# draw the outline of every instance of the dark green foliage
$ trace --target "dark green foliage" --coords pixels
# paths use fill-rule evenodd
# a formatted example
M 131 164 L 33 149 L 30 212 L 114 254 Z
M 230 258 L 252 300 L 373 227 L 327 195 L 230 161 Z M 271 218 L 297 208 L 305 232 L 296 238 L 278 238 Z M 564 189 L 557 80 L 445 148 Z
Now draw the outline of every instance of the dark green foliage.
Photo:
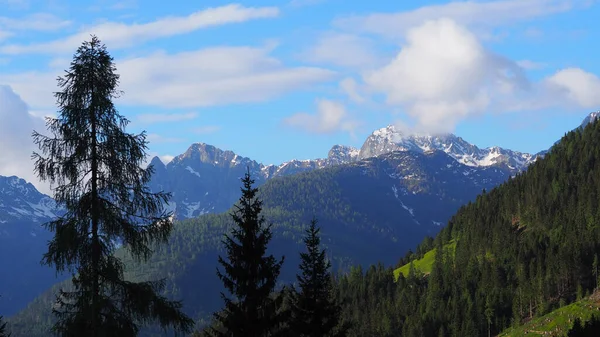
M 54 199 L 66 208 L 66 214 L 44 225 L 55 234 L 42 261 L 46 264 L 55 266 L 57 271 L 67 270 L 73 272 L 72 289 L 59 291 L 53 310 L 58 319 L 52 330 L 63 336 L 136 336 L 140 326 L 156 321 L 163 327 L 171 326 L 187 332 L 193 322 L 180 311 L 181 304 L 159 295 L 165 285 L 163 281 L 130 282 L 124 279 L 124 263 L 114 254 L 117 243 L 121 243 L 137 261 L 147 260 L 151 254 L 150 243 L 167 241 L 172 228 L 172 222 L 162 209 L 169 196 L 164 193 L 151 193 L 146 186 L 152 174 L 152 168 L 142 169 L 147 144 L 144 134 L 134 135 L 123 132 L 129 122 L 115 110 L 112 100 L 119 95 L 117 88 L 119 77 L 116 73 L 112 58 L 98 39 L 94 36 L 77 50 L 69 70 L 57 80 L 62 91 L 55 93 L 59 110 L 59 118 L 47 118 L 47 126 L 53 136 L 49 137 L 34 132 L 33 138 L 47 158 L 34 152 L 35 168 L 40 178 L 51 182 L 54 186 Z
M 0 337 L 9 337 L 12 335 L 8 332 L 7 323 L 5 322 L 3 322 L 3 318 L 4 317 L 0 316 Z
M 320 230 L 317 226 L 317 220 L 313 218 L 309 227 L 306 231 L 305 243 L 307 252 L 301 253 L 301 263 L 299 267 L 301 273 L 297 277 L 299 290 L 293 289 L 291 295 L 291 315 L 290 327 L 294 336 L 303 337 L 324 337 L 337 336 L 341 337 L 346 335 L 346 327 L 341 327 L 339 323 L 341 308 L 334 297 L 331 276 L 329 272 L 331 265 L 326 256 L 326 251 L 320 248 Z
M 597 337 L 600 333 L 600 319 L 598 316 L 594 316 L 588 321 L 582 325 L 580 319 L 575 319 L 573 326 L 568 332 L 567 337 Z
M 251 336 L 255 337 L 280 336 L 286 336 L 283 326 L 285 319 L 285 312 L 281 311 L 283 296 L 279 294 L 274 295 L 275 287 L 284 259 L 277 261 L 273 255 L 266 255 L 267 247 L 272 237 L 271 225 L 265 225 L 265 218 L 261 215 L 262 203 L 256 196 L 258 189 L 252 187 L 253 182 L 248 171 L 243 179 L 242 195 L 231 216 L 235 225 L 231 230 L 231 235 L 226 235 L 223 241 L 227 254 L 228 261 L 219 256 L 219 264 L 224 268 L 224 274 L 217 268 L 217 275 L 233 298 L 228 298 L 224 293 L 220 293 L 225 303 L 224 310 L 213 315 L 218 324 L 208 329 L 207 334 L 211 336 Z

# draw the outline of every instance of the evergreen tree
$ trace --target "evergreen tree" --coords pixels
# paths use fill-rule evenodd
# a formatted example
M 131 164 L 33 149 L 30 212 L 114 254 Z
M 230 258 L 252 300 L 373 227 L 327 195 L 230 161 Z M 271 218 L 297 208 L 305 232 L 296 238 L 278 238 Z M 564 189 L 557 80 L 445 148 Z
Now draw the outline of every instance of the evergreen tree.
M 235 226 L 231 231 L 231 235 L 225 235 L 223 242 L 227 252 L 228 262 L 220 256 L 218 260 L 224 269 L 224 273 L 217 269 L 217 275 L 233 298 L 228 298 L 223 292 L 221 295 L 225 303 L 223 311 L 214 314 L 215 326 L 209 328 L 207 334 L 213 336 L 225 336 L 240 337 L 245 336 L 260 337 L 286 335 L 283 326 L 285 319 L 285 313 L 281 310 L 283 298 L 282 294 L 274 294 L 276 284 L 284 258 L 278 261 L 271 255 L 266 256 L 267 246 L 272 237 L 271 225 L 265 225 L 264 217 L 260 214 L 262 209 L 262 201 L 255 197 L 258 189 L 252 187 L 253 183 L 248 170 L 243 179 L 242 195 L 231 216 Z
M 290 323 L 291 329 L 296 336 L 303 337 L 315 337 L 346 336 L 346 328 L 339 326 L 341 308 L 335 300 L 332 284 L 332 280 L 329 270 L 331 266 L 325 255 L 326 251 L 320 248 L 320 239 L 319 234 L 320 230 L 317 226 L 317 220 L 313 219 L 309 227 L 306 231 L 307 236 L 303 239 L 307 249 L 306 253 L 300 253 L 301 259 L 300 267 L 301 275 L 296 275 L 300 290 L 293 290 L 291 296 L 291 311 L 292 315 Z
M 152 167 L 141 168 L 146 156 L 147 143 L 144 133 L 136 135 L 125 133 L 128 120 L 118 113 L 111 100 L 121 94 L 117 89 L 119 78 L 112 58 L 98 38 L 92 36 L 91 41 L 86 41 L 78 49 L 67 73 L 57 81 L 62 91 L 55 93 L 59 110 L 58 118 L 47 118 L 47 127 L 53 136 L 44 136 L 34 131 L 33 138 L 45 157 L 34 152 L 35 170 L 41 179 L 50 181 L 54 190 L 54 199 L 66 209 L 65 214 L 44 225 L 54 234 L 42 263 L 55 266 L 57 271 L 70 270 L 73 274 L 73 288 L 60 291 L 53 311 L 59 319 L 52 330 L 62 336 L 136 336 L 142 324 L 157 320 L 163 328 L 170 326 L 182 331 L 188 331 L 194 322 L 180 311 L 181 304 L 158 295 L 164 289 L 164 281 L 135 283 L 124 280 L 124 267 L 122 261 L 113 254 L 118 244 L 122 244 L 137 260 L 147 260 L 152 252 L 149 245 L 156 242 L 166 242 L 172 229 L 171 216 L 163 211 L 163 206 L 170 196 L 165 193 L 150 193 L 147 184 L 153 171 Z
M 4 317 L 0 316 L 0 337 L 9 337 L 12 335 L 8 332 L 6 324 L 8 323 L 4 322 L 3 323 L 3 318 Z

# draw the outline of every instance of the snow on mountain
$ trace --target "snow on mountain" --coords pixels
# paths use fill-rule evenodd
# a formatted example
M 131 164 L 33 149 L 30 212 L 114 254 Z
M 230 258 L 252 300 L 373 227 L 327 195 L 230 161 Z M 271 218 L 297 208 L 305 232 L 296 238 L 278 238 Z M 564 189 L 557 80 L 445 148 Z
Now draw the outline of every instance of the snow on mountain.
M 195 217 L 208 212 L 220 212 L 228 210 L 239 197 L 239 180 L 249 169 L 257 187 L 270 179 L 333 166 L 359 162 L 359 161 L 397 151 L 406 151 L 424 154 L 441 151 L 449 156 L 450 162 L 446 163 L 448 169 L 455 169 L 457 163 L 463 164 L 470 168 L 461 171 L 460 175 L 475 179 L 477 183 L 484 184 L 489 180 L 496 182 L 495 175 L 500 176 L 498 182 L 524 169 L 546 152 L 541 152 L 534 155 L 502 148 L 497 146 L 482 149 L 453 134 L 433 135 L 425 135 L 405 134 L 392 125 L 373 132 L 366 140 L 360 149 L 341 145 L 336 145 L 331 148 L 326 158 L 307 160 L 294 159 L 278 165 L 265 165 L 249 158 L 202 143 L 192 144 L 185 153 L 181 154 L 165 165 L 156 157 L 151 162 L 155 167 L 155 173 L 151 182 L 151 188 L 156 191 L 163 190 L 173 193 L 169 209 L 173 210 L 178 219 Z M 479 177 L 474 168 L 499 168 L 508 175 L 494 173 L 487 177 Z M 586 124 L 600 116 L 600 111 L 587 116 L 582 125 Z M 405 177 L 418 177 L 417 172 L 405 171 Z
M 600 109 L 599 111 L 593 112 L 588 115 L 582 122 L 580 126 L 580 128 L 584 128 L 586 126 L 591 122 L 597 120 L 600 115 Z
M 336 145 L 331 148 L 328 154 L 328 160 L 330 165 L 336 165 L 343 164 L 356 161 L 358 159 L 360 151 L 359 149 L 353 147 L 341 145 Z
M 172 198 L 168 208 L 179 219 L 196 217 L 203 214 L 226 211 L 239 197 L 240 180 L 244 175 L 248 167 L 256 184 L 260 185 L 269 179 L 351 162 L 357 160 L 359 150 L 348 146 L 336 145 L 330 150 L 327 158 L 308 160 L 291 160 L 278 165 L 264 165 L 248 158 L 238 155 L 231 151 L 226 151 L 204 143 L 195 143 L 190 146 L 187 151 L 176 157 L 166 165 L 157 157 L 153 158 L 151 162 L 155 171 L 150 184 L 151 190 L 172 192 Z
M 371 157 L 394 151 L 414 151 L 422 153 L 434 150 L 441 150 L 459 162 L 465 165 L 474 167 L 501 166 L 513 171 L 519 171 L 523 170 L 531 163 L 535 160 L 536 156 L 529 154 L 496 147 L 481 149 L 459 137 L 452 134 L 430 135 L 405 134 L 393 125 L 389 125 L 374 132 L 369 136 L 361 148 L 358 158 L 362 159 Z
M 56 207 L 56 204 L 52 198 L 39 192 L 32 184 L 27 182 L 23 179 L 15 176 L 8 177 L 0 176 L 0 228 L 1 224 L 19 222 L 25 222 L 29 224 L 41 224 L 55 217 L 58 211 Z M 4 232 L 0 229 L 0 236 Z M 8 235 L 5 231 L 3 235 Z

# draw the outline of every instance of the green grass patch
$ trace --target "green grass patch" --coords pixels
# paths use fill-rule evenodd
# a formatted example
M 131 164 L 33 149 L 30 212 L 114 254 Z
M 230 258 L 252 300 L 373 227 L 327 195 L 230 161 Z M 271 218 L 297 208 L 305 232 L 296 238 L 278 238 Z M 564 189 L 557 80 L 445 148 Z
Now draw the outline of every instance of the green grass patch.
M 436 250 L 435 248 L 423 255 L 423 258 L 413 261 L 414 268 L 420 271 L 425 274 L 429 274 L 431 272 L 433 264 L 435 259 Z M 394 277 L 396 281 L 401 273 L 406 277 L 408 276 L 410 268 L 410 263 L 394 270 Z M 444 246 L 444 250 L 450 250 L 451 254 L 454 255 L 457 241 L 453 240 Z
M 589 298 L 575 302 L 567 306 L 562 307 L 546 315 L 534 319 L 520 326 L 508 329 L 499 335 L 499 337 L 542 336 L 566 336 L 569 330 L 571 329 L 576 318 L 578 318 L 584 323 L 591 319 L 592 316 L 600 314 L 600 304 L 597 299 L 598 294 Z

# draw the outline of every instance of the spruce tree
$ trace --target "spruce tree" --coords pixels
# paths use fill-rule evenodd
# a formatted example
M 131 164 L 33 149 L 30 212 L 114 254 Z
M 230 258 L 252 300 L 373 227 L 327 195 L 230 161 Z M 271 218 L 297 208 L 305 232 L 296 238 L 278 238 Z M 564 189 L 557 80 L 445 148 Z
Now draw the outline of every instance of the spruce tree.
M 285 313 L 281 311 L 283 295 L 274 293 L 276 284 L 284 258 L 277 261 L 273 255 L 266 256 L 267 246 L 272 237 L 271 225 L 265 225 L 264 217 L 260 214 L 262 209 L 262 201 L 256 197 L 258 189 L 251 187 L 255 181 L 251 179 L 249 169 L 243 180 L 242 195 L 231 216 L 234 223 L 230 236 L 226 234 L 223 243 L 226 249 L 228 261 L 219 256 L 218 262 L 224 269 L 223 274 L 217 267 L 217 275 L 233 298 L 228 298 L 225 294 L 221 293 L 225 306 L 223 310 L 214 314 L 215 325 L 207 329 L 207 335 L 214 336 L 249 337 L 286 336 L 283 326 L 285 319 Z
M 300 254 L 301 258 L 300 268 L 301 274 L 296 276 L 300 290 L 293 289 L 291 296 L 291 314 L 290 327 L 296 337 L 315 337 L 346 336 L 346 327 L 341 327 L 339 320 L 341 313 L 341 308 L 335 300 L 331 275 L 328 273 L 331 265 L 326 256 L 326 251 L 320 248 L 320 230 L 317 226 L 317 220 L 313 218 L 304 239 L 307 251 Z
M 51 183 L 56 202 L 67 210 L 63 215 L 44 225 L 54 233 L 42 262 L 55 267 L 57 271 L 67 270 L 73 273 L 72 288 L 67 290 L 61 289 L 53 309 L 58 319 L 52 330 L 62 336 L 136 336 L 142 324 L 157 322 L 164 328 L 170 327 L 188 332 L 194 322 L 180 311 L 182 303 L 168 300 L 159 294 L 164 289 L 164 281 L 134 283 L 124 280 L 124 263 L 113 254 L 120 243 L 138 261 L 148 260 L 152 252 L 150 244 L 167 241 L 172 229 L 171 214 L 162 211 L 170 195 L 166 193 L 153 193 L 146 187 L 153 171 L 152 167 L 141 168 L 146 156 L 147 143 L 144 133 L 135 135 L 124 132 L 129 121 L 118 113 L 112 101 L 121 93 L 117 90 L 119 79 L 112 58 L 97 37 L 93 36 L 78 48 L 70 67 L 57 81 L 61 91 L 55 93 L 59 109 L 58 118 L 47 118 L 46 125 L 52 136 L 46 136 L 33 131 L 33 138 L 43 154 L 34 153 L 35 169 L 40 179 Z

